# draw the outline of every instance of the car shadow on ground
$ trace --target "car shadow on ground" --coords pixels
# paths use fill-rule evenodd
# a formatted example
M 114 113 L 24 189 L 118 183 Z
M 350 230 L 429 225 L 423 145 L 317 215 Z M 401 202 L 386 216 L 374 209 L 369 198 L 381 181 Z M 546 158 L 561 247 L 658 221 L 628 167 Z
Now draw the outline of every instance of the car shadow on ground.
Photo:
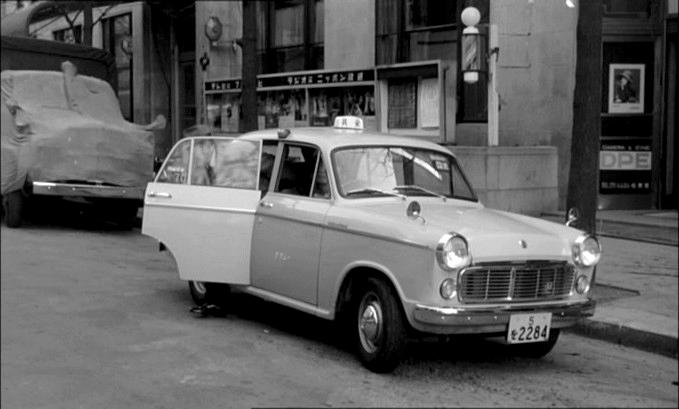
M 231 293 L 227 303 L 211 317 L 218 319 L 229 319 L 234 317 L 245 320 L 258 323 L 276 332 L 317 343 L 321 349 L 329 348 L 342 353 L 354 354 L 354 348 L 347 330 L 334 321 L 330 321 L 249 295 L 241 293 Z M 458 365 L 471 366 L 478 364 L 496 365 L 500 367 L 513 366 L 535 366 L 541 360 L 518 357 L 511 350 L 510 346 L 504 344 L 498 339 L 489 339 L 472 335 L 438 336 L 412 334 L 409 338 L 405 357 L 398 371 L 407 371 L 425 366 L 439 366 L 451 368 Z
M 138 218 L 122 217 L 117 213 L 116 204 L 106 205 L 94 204 L 89 202 L 69 200 L 57 197 L 33 197 L 25 202 L 25 206 L 22 216 L 22 227 L 33 227 L 98 231 L 128 231 L 134 228 L 140 228 L 140 222 Z

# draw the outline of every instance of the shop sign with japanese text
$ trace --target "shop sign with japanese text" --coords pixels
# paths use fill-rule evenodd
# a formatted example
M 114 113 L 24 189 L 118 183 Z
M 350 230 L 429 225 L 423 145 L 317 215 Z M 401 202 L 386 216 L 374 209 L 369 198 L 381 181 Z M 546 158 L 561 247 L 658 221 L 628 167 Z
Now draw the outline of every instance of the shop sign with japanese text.
M 318 85 L 347 84 L 374 81 L 375 77 L 374 70 L 367 70 L 357 70 L 330 72 L 302 73 L 296 74 L 289 74 L 270 76 L 259 76 L 257 80 L 257 88 L 287 87 Z M 241 86 L 241 80 L 232 80 L 220 80 L 206 81 L 204 87 L 205 92 L 239 90 Z
M 601 147 L 599 160 L 600 178 L 599 192 L 603 194 L 642 194 L 651 192 L 652 174 L 652 150 L 650 138 L 622 138 L 610 139 L 601 140 Z

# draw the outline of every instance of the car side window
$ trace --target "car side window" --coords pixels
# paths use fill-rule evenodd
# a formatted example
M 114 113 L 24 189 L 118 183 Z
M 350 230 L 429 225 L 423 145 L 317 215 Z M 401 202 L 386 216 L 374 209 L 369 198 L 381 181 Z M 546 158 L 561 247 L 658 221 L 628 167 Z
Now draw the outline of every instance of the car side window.
M 190 140 L 184 140 L 175 147 L 171 153 L 164 166 L 159 173 L 156 181 L 160 183 L 185 184 L 187 180 L 189 162 L 190 146 Z
M 194 141 L 192 166 L 191 173 L 191 185 L 205 185 L 210 186 L 214 184 L 214 172 L 215 142 L 211 139 L 198 139 Z
M 319 153 L 315 147 L 286 144 L 283 150 L 282 161 L 275 190 L 275 192 L 309 197 L 311 195 L 312 181 L 316 167 Z
M 258 169 L 260 157 L 259 141 L 233 139 L 229 138 L 197 138 L 194 142 L 191 175 L 191 185 L 197 185 L 248 189 L 256 189 L 258 180 Z

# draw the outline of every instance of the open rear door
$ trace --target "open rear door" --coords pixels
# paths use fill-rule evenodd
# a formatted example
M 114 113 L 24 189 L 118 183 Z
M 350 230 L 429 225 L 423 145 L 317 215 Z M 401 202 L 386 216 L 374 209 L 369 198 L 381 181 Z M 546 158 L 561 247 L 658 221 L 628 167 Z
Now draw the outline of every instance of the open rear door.
M 222 137 L 198 137 L 180 141 L 173 149 L 153 183 L 148 184 L 145 197 L 142 233 L 156 238 L 170 250 L 175 258 L 181 279 L 234 284 L 250 284 L 250 255 L 255 212 L 260 196 L 258 181 L 261 153 L 261 142 Z

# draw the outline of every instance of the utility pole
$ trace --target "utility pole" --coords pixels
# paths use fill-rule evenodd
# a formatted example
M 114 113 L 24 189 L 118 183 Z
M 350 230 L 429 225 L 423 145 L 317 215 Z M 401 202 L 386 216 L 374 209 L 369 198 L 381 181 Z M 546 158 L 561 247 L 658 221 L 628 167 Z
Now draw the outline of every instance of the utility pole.
M 242 64 L 241 87 L 241 107 L 242 117 L 239 122 L 239 132 L 246 132 L 258 129 L 257 116 L 257 65 L 256 42 L 257 29 L 256 10 L 256 1 L 242 0 L 243 17 L 242 22 Z
M 83 44 L 92 47 L 92 41 L 93 15 L 92 14 L 92 2 L 86 0 L 83 4 Z
M 575 207 L 579 210 L 580 216 L 574 226 L 591 233 L 596 233 L 596 221 L 599 163 L 599 143 L 601 132 L 601 103 L 602 19 L 603 7 L 602 0 L 582 0 L 577 2 L 578 14 L 576 48 L 576 73 L 573 106 L 573 122 L 571 146 L 571 156 L 566 204 L 568 209 Z

